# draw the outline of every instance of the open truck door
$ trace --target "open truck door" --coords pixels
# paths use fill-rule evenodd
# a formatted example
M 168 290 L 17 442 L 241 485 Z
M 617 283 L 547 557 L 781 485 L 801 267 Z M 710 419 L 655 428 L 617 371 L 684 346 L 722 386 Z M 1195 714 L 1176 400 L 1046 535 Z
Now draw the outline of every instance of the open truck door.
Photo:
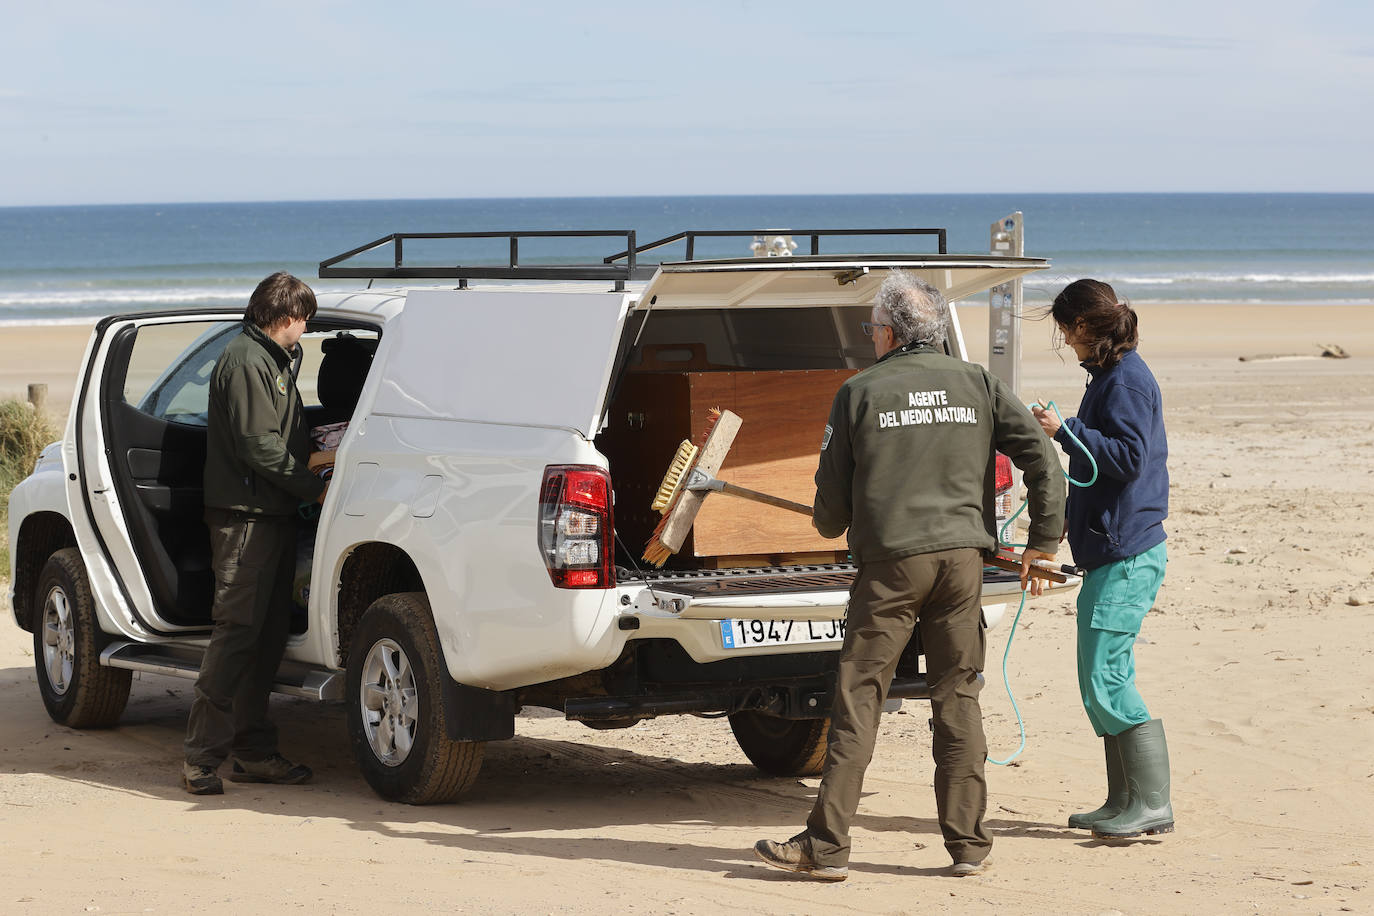
M 69 423 L 64 456 L 73 526 L 92 578 L 105 578 L 109 586 L 96 589 L 99 594 L 115 597 L 116 606 L 104 608 L 116 630 L 134 629 L 164 635 L 209 627 L 214 584 L 207 534 L 203 524 L 203 479 L 210 374 L 220 353 L 241 327 L 241 313 L 201 313 L 190 315 L 167 312 L 106 318 L 96 326 Z

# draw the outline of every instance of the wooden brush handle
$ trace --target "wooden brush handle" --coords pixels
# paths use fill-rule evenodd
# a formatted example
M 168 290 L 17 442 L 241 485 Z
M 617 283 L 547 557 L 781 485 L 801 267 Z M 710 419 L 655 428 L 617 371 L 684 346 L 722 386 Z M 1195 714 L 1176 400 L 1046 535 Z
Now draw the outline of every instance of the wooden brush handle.
M 984 564 L 1020 574 L 1022 567 L 1020 559 L 1013 559 L 999 555 L 993 555 L 984 553 Z M 1030 573 L 1032 577 L 1044 579 L 1056 583 L 1063 583 L 1067 582 L 1067 577 L 1062 573 L 1033 564 L 1030 567 Z

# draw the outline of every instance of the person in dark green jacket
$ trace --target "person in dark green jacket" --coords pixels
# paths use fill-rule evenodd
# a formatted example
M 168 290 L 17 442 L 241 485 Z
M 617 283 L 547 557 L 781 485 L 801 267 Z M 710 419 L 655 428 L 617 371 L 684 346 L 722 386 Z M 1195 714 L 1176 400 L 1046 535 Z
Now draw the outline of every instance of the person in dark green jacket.
M 981 872 L 992 842 L 982 822 L 986 806 L 985 743 L 978 697 L 986 647 L 981 622 L 982 552 L 996 548 L 994 497 L 996 451 L 1005 452 L 1025 474 L 1031 523 L 1021 578 L 1025 589 L 1030 563 L 1055 555 L 1063 525 L 1065 485 L 1057 458 L 1035 419 L 1009 388 L 981 367 L 943 353 L 949 306 L 935 287 L 897 270 L 884 280 L 865 330 L 872 335 L 878 363 L 849 379 L 836 394 L 821 446 L 813 520 L 821 535 L 837 537 L 845 532 L 858 570 L 849 601 L 822 782 L 805 830 L 787 842 L 758 841 L 755 854 L 770 865 L 821 880 L 844 880 L 851 849 L 849 826 L 857 809 L 864 773 L 873 753 L 881 710 L 901 653 L 919 625 L 932 705 L 935 790 L 939 820 L 955 876 Z
M 289 636 L 297 532 L 296 511 L 302 503 L 323 502 L 326 484 L 308 470 L 309 439 L 291 365 L 299 341 L 318 306 L 310 286 L 281 271 L 261 281 L 249 301 L 241 334 L 230 342 L 217 361 L 210 379 L 207 456 L 204 479 L 205 520 L 209 530 L 216 583 L 212 613 L 214 626 L 198 678 L 184 746 L 183 784 L 192 795 L 219 794 L 224 790 L 217 769 L 232 754 L 231 780 L 294 784 L 310 779 L 310 768 L 286 760 L 278 751 L 276 730 L 268 715 L 269 694 Z

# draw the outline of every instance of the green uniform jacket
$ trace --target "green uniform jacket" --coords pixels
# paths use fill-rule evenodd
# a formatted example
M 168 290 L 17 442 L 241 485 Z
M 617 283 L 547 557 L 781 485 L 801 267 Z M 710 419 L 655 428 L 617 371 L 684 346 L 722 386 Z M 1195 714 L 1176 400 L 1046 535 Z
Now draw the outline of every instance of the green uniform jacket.
M 996 450 L 1005 453 L 1022 472 L 1029 492 L 1030 547 L 1054 553 L 1063 530 L 1066 485 L 1052 444 L 1028 410 L 1001 381 L 978 365 L 952 358 L 927 347 L 908 347 L 890 351 L 873 366 L 848 379 L 835 396 L 823 441 L 816 481 L 814 523 L 824 537 L 837 537 L 847 529 L 849 548 L 856 562 L 870 562 L 963 547 L 993 549 L 997 542 L 994 503 Z
M 245 320 L 242 333 L 228 344 L 216 363 L 210 380 L 207 455 L 204 478 L 204 505 L 267 515 L 293 514 L 301 502 L 314 502 L 323 490 L 325 483 L 308 470 L 309 440 L 304 421 L 303 405 L 290 371 L 291 355 L 256 326 Z

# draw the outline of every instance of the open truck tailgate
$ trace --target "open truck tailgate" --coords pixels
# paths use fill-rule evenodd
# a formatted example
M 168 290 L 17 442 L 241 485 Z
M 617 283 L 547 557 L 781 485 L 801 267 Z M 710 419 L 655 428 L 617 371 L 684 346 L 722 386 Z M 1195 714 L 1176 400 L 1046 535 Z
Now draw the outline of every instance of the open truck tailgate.
M 629 575 L 621 581 L 621 589 L 633 593 L 633 609 L 668 614 L 684 619 L 712 619 L 728 616 L 747 616 L 765 619 L 824 619 L 844 613 L 856 570 L 851 564 L 835 564 L 786 568 L 757 568 L 651 573 L 637 580 Z M 983 577 L 982 603 L 985 609 L 1021 600 L 1019 579 L 1015 573 L 985 566 Z M 1044 594 L 1054 594 L 1075 589 L 1081 580 L 1071 577 L 1063 584 L 1045 582 Z M 989 626 L 995 625 L 1000 610 L 984 615 Z

